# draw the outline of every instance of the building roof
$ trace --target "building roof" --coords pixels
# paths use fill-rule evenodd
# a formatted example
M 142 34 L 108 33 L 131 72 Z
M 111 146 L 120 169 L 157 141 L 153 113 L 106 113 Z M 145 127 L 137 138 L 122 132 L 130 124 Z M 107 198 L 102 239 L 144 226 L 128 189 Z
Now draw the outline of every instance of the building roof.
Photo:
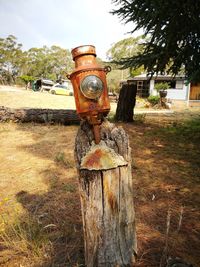
M 139 81 L 150 80 L 150 79 L 163 81 L 170 80 L 185 80 L 185 76 L 183 75 L 178 75 L 174 76 L 168 75 L 163 75 L 157 74 L 159 75 L 154 74 L 151 78 L 151 76 L 146 74 L 146 73 L 139 75 L 132 78 L 128 78 L 127 81 Z

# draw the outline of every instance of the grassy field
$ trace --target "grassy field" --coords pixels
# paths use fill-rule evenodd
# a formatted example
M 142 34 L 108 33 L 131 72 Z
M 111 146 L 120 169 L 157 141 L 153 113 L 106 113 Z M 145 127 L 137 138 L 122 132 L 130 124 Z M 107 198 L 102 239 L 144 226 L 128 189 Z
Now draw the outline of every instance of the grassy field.
M 73 96 L 53 95 L 47 92 L 36 92 L 19 88 L 7 86 L 0 86 L 0 106 L 4 106 L 12 108 L 41 108 L 62 109 L 76 109 L 75 105 L 75 101 Z M 116 107 L 116 103 L 112 102 L 111 105 L 111 111 L 115 111 Z M 16 91 L 11 91 L 14 90 Z
M 71 267 L 84 266 L 82 227 L 80 205 L 78 191 L 78 181 L 73 156 L 74 140 L 78 126 L 69 126 L 3 123 L 0 126 L 1 149 L 0 158 L 0 266 L 5 267 L 21 266 L 26 267 L 62 267 L 67 266 Z M 187 112 L 189 113 L 177 113 L 166 116 L 162 115 L 153 116 L 137 115 L 135 124 L 119 124 L 128 132 L 132 151 L 133 165 L 134 197 L 137 220 L 137 230 L 139 251 L 136 266 L 147 267 L 165 266 L 166 256 L 180 257 L 188 261 L 196 266 L 200 266 L 199 252 L 200 242 L 200 168 L 200 118 L 199 114 Z
M 19 266 L 24 267 L 80 267 L 84 265 L 82 226 L 79 196 L 78 191 L 78 179 L 73 158 L 74 141 L 78 126 L 69 126 L 37 124 L 18 124 L 8 123 L 0 123 L 0 262 L 0 266 L 5 267 Z M 180 257 L 195 265 L 196 267 L 200 266 L 199 254 L 200 240 L 200 168 L 200 117 L 199 108 L 180 112 L 150 115 L 141 114 L 135 115 L 135 122 L 131 124 L 117 124 L 124 128 L 129 135 L 132 150 L 133 166 L 134 198 L 137 220 L 138 250 L 138 259 L 135 267 L 164 267 L 167 256 Z M 6 88 L 0 87 L 0 105 L 15 108 L 31 107 L 36 108 L 75 108 L 73 97 L 65 96 L 57 96 L 44 93 L 14 89 L 10 91 Z M 116 103 L 112 103 L 112 112 L 116 107 Z

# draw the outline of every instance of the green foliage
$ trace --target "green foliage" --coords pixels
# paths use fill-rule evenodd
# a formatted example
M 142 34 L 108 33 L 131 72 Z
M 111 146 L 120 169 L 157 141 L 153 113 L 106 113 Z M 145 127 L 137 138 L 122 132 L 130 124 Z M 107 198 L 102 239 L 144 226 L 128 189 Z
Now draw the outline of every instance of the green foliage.
M 22 45 L 17 43 L 17 40 L 15 36 L 11 35 L 9 35 L 6 39 L 0 38 L 0 83 L 6 83 L 10 84 L 11 83 L 15 83 L 16 76 L 19 74 L 21 66 L 23 62 L 23 53 L 21 49 Z
M 136 55 L 143 50 L 143 48 L 141 44 L 144 40 L 144 36 L 140 36 L 136 38 L 131 37 L 121 40 L 118 42 L 113 44 L 111 48 L 107 51 L 107 57 L 110 62 L 112 68 L 112 72 L 110 72 L 107 76 L 107 80 L 109 89 L 111 92 L 115 92 L 119 93 L 120 87 L 120 81 L 126 79 L 131 76 L 135 76 L 140 74 L 144 70 L 143 67 L 134 69 L 136 68 L 129 67 L 125 69 L 121 70 L 120 71 L 120 67 L 121 66 L 116 63 L 123 58 L 127 58 L 131 56 Z
M 147 99 L 150 104 L 154 106 L 155 105 L 159 103 L 160 97 L 158 96 L 149 96 Z
M 113 66 L 118 69 L 121 66 L 117 63 L 122 59 L 125 60 L 130 57 L 132 56 L 136 56 L 137 55 L 143 51 L 143 47 L 142 43 L 144 42 L 144 36 L 139 36 L 135 38 L 131 37 L 121 40 L 118 42 L 113 44 L 111 48 L 107 51 L 107 56 L 108 60 L 112 62 Z M 127 68 L 129 72 L 129 75 L 133 76 L 141 74 L 142 70 L 143 72 L 143 67 L 137 68 L 131 67 L 133 66 L 128 66 Z
M 26 75 L 23 75 L 19 77 L 25 84 L 29 84 L 28 83 L 33 81 L 36 79 L 34 77 Z
M 143 51 L 143 47 L 142 43 L 144 42 L 144 36 L 139 36 L 135 38 L 134 37 L 130 37 L 119 41 L 118 42 L 113 44 L 111 48 L 107 51 L 107 55 L 108 59 L 112 61 L 116 61 L 116 62 L 122 59 L 122 58 L 126 58 L 131 56 L 136 55 L 140 52 Z
M 169 89 L 169 84 L 166 82 L 159 82 L 161 83 L 156 83 L 154 87 L 154 89 L 158 91 L 159 92 L 161 90 L 165 90 Z
M 160 128 L 158 132 L 158 130 L 152 132 L 153 135 L 165 138 L 167 137 L 168 139 L 180 142 L 181 141 L 183 140 L 186 144 L 186 141 L 188 141 L 188 143 L 192 141 L 193 142 L 199 144 L 200 136 L 200 118 L 193 118 L 193 119 L 185 121 L 186 122 L 177 122 L 172 125 L 165 127 Z
M 112 71 L 107 74 L 107 82 L 108 88 L 110 92 L 114 92 L 119 93 L 120 89 L 120 81 L 129 77 L 129 70 L 122 70 L 116 69 L 112 69 Z M 111 64 L 112 68 L 114 67 Z
M 61 48 L 57 46 L 51 46 L 51 48 L 46 47 L 48 46 L 44 46 L 41 48 L 32 48 L 27 51 L 27 59 L 25 65 L 26 69 L 26 73 L 35 77 L 42 77 L 52 79 L 58 79 L 58 77 L 62 76 L 64 77 L 66 72 L 70 72 L 72 69 L 73 65 L 71 57 L 71 53 L 67 50 Z
M 130 68 L 130 73 L 131 77 L 134 77 L 139 75 L 143 73 L 144 71 L 144 66 L 140 66 L 142 67 L 134 68 Z
M 25 83 L 28 83 L 28 77 L 41 78 L 45 78 L 55 80 L 61 77 L 65 78 L 67 72 L 71 72 L 73 67 L 73 63 L 70 51 L 66 49 L 61 48 L 58 46 L 52 46 L 50 47 L 44 46 L 41 48 L 32 48 L 27 51 L 22 52 L 22 44 L 17 44 L 17 38 L 11 35 L 4 39 L 0 37 L 0 83 L 6 84 L 9 83 L 16 83 L 16 77 L 20 77 Z
M 200 18 L 198 10 L 200 10 L 200 1 L 193 0 L 187 1 L 178 0 L 174 2 L 161 0 L 160 1 L 154 0 L 150 1 L 146 0 L 112 0 L 116 7 L 111 13 L 118 16 L 124 23 L 128 23 L 132 22 L 135 26 L 132 31 L 132 33 L 139 29 L 143 29 L 149 40 L 144 43 L 144 50 L 137 55 L 130 55 L 129 58 L 121 59 L 119 63 L 123 66 L 123 68 L 144 66 L 148 73 L 156 73 L 166 71 L 175 75 L 184 67 L 186 75 L 190 81 L 200 81 Z

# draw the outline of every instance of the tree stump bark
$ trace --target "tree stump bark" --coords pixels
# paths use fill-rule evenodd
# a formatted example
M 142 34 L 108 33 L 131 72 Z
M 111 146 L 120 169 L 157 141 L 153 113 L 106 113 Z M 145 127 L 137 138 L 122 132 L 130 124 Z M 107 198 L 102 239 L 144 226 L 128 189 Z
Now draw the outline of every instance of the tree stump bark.
M 132 84 L 126 83 L 128 84 L 123 84 L 121 89 L 120 91 L 119 98 L 116 111 L 116 115 L 115 117 L 117 121 L 129 122 L 133 122 L 134 109 L 136 100 L 137 86 L 136 84 L 130 83 Z
M 115 168 L 108 170 L 89 170 L 81 169 L 81 162 L 83 158 L 88 152 L 94 139 L 92 128 L 87 122 L 83 122 L 76 136 L 75 149 L 75 156 L 77 163 L 77 167 L 79 175 L 79 183 L 82 212 L 83 225 L 85 248 L 85 261 L 87 267 L 108 267 L 133 266 L 135 259 L 137 247 L 135 228 L 135 216 L 133 202 L 133 192 L 131 166 L 131 151 L 129 145 L 128 137 L 122 127 L 119 128 L 105 120 L 101 126 L 101 139 L 106 145 L 124 158 L 129 163 L 125 166 Z
M 1 106 L 3 107 L 0 107 L 0 122 L 11 121 L 9 120 L 16 122 L 27 122 L 48 123 L 52 123 L 69 124 L 73 122 L 77 122 L 81 121 L 75 110 L 55 109 L 44 109 L 34 108 L 14 109 L 5 107 Z

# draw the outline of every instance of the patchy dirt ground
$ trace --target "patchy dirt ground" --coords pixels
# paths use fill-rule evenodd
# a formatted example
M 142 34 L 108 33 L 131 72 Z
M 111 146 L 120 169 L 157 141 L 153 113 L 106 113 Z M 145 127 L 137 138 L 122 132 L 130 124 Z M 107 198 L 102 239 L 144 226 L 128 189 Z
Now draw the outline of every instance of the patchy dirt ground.
M 68 262 L 68 266 L 72 266 L 70 262 L 71 257 L 75 263 L 79 259 L 83 258 L 76 250 L 82 250 L 82 239 L 80 239 L 81 224 L 79 199 L 77 191 L 77 177 L 73 159 L 73 147 L 77 126 L 69 126 L 71 127 L 26 124 L 6 124 L 0 124 L 1 147 L 0 162 L 0 225 L 1 241 L 0 266 L 34 266 L 65 266 L 64 263 Z
M 74 140 L 78 126 L 1 123 L 0 128 L 0 250 L 0 266 L 5 267 L 21 266 L 26 267 L 72 267 L 84 266 L 82 227 L 79 197 L 78 192 L 77 176 L 73 158 Z M 191 263 L 196 267 L 200 266 L 199 252 L 200 242 L 200 122 L 200 109 L 194 109 L 164 114 L 157 112 L 153 115 L 144 114 L 141 109 L 135 117 L 136 121 L 132 124 L 121 124 L 129 134 L 133 163 L 134 198 L 137 220 L 138 250 L 138 259 L 135 266 L 146 267 L 165 267 L 167 256 L 180 257 Z M 67 96 L 57 96 L 46 93 L 35 92 L 0 86 L 0 106 L 4 106 L 16 108 L 28 107 L 49 108 L 75 108 L 74 98 Z M 116 103 L 112 103 L 112 112 L 116 107 Z
M 3 123 L 0 126 L 0 232 L 0 266 L 5 267 L 21 266 L 25 267 L 84 266 L 82 228 L 76 169 L 74 164 L 73 157 L 74 140 L 78 126 L 69 126 Z M 135 123 L 129 124 L 121 124 L 128 133 L 132 150 L 133 165 L 134 197 L 137 220 L 138 250 L 138 259 L 135 266 L 148 267 L 166 266 L 166 256 L 180 257 L 196 266 L 200 266 L 199 250 L 200 244 L 200 148 L 200 113 L 191 112 L 162 115 L 138 117 Z

